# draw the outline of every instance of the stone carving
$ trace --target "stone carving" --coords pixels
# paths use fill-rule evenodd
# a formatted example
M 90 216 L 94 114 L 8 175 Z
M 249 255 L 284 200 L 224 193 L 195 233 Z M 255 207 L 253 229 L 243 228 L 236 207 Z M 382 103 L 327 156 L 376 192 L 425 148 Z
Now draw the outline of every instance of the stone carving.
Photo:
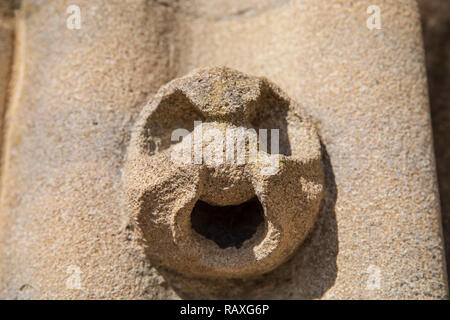
M 128 212 L 152 261 L 188 276 L 233 278 L 259 274 L 272 270 L 288 259 L 308 234 L 314 224 L 323 194 L 323 175 L 321 146 L 317 132 L 309 116 L 276 86 L 263 78 L 252 77 L 227 68 L 218 67 L 195 71 L 162 87 L 155 96 L 143 109 L 133 131 L 123 177 L 123 184 L 126 195 Z
M 437 141 L 432 138 L 420 15 L 415 1 L 379 1 L 381 29 L 368 27 L 370 1 L 294 0 L 199 0 L 67 1 L 1 0 L 0 5 L 0 107 L 2 114 L 0 228 L 0 299 L 445 299 L 449 298 L 439 198 L 446 213 L 445 192 L 439 196 L 433 148 L 446 144 L 448 117 L 439 103 L 433 106 Z M 194 163 L 178 164 L 171 159 L 172 152 L 197 141 L 197 133 L 215 129 L 254 128 L 279 129 L 281 164 L 302 154 L 295 129 L 310 120 L 295 121 L 296 105 L 264 80 L 253 79 L 248 86 L 233 84 L 240 99 L 278 102 L 249 105 L 254 114 L 219 116 L 230 107 L 210 108 L 192 99 L 194 89 L 208 83 L 176 80 L 158 99 L 142 118 L 148 127 L 134 126 L 145 103 L 166 83 L 199 67 L 225 65 L 249 74 L 264 76 L 278 84 L 312 116 L 320 135 L 324 173 L 323 196 L 313 229 L 288 261 L 282 262 L 302 236 L 297 231 L 264 259 L 224 268 L 222 256 L 242 253 L 251 242 L 256 253 L 267 232 L 270 216 L 263 210 L 275 200 L 293 201 L 292 192 L 281 187 L 262 198 L 265 189 L 255 189 L 259 180 L 276 185 L 275 178 L 284 174 L 256 175 L 253 171 L 276 158 L 276 150 L 257 154 L 256 161 L 229 167 L 195 163 L 219 147 L 221 141 L 206 142 L 204 153 L 192 152 Z M 444 18 L 424 21 L 427 39 L 438 46 L 426 55 L 433 61 L 433 52 L 444 58 L 446 46 L 432 36 L 434 29 L 440 37 L 447 36 L 438 26 L 446 27 Z M 190 214 L 183 229 L 178 229 L 169 208 Z M 443 78 L 431 72 L 432 92 L 445 90 Z M 206 244 L 198 254 L 190 247 L 188 234 Z M 204 96 L 223 101 L 234 99 L 226 90 Z M 69 7 L 80 7 L 80 30 L 73 23 Z M 182 127 L 190 133 L 183 138 L 170 135 Z M 438 167 L 448 168 L 446 154 L 442 151 Z M 305 233 L 314 218 L 313 209 L 303 225 Z M 436 1 L 426 0 L 422 8 L 438 8 Z M 280 112 L 265 114 L 272 109 L 260 107 L 271 104 Z M 133 170 L 136 163 L 152 170 Z M 212 247 L 217 254 L 200 255 Z M 289 235 L 289 224 L 279 235 Z M 130 137 L 134 129 L 134 146 L 130 147 Z M 279 265 L 270 273 L 256 274 Z M 139 139 L 144 142 L 143 149 L 136 147 Z M 285 254 L 277 250 L 287 245 Z M 245 254 L 236 261 L 245 262 Z

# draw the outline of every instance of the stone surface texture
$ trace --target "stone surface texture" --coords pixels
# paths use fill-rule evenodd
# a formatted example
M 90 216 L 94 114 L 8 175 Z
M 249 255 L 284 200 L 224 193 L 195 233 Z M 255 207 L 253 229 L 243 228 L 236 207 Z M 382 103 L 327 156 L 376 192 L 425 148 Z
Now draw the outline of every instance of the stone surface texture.
M 178 298 L 375 299 L 440 299 L 448 297 L 444 250 L 430 120 L 424 55 L 418 6 L 414 0 L 336 1 L 316 0 L 216 1 L 193 1 L 147 0 L 119 1 L 77 0 L 82 12 L 82 27 L 78 30 L 66 29 L 67 1 L 24 0 L 18 15 L 14 55 L 15 76 L 6 114 L 8 129 L 4 137 L 0 223 L 0 298 L 145 298 L 149 299 Z M 195 69 L 223 65 L 252 75 L 265 77 L 280 87 L 313 118 L 323 144 L 324 198 L 312 231 L 290 260 L 267 274 L 235 279 L 190 278 L 152 263 L 142 245 L 138 229 L 130 223 L 122 181 L 131 133 L 142 109 L 162 85 Z M 374 4 L 381 6 L 382 30 L 366 28 L 367 7 Z

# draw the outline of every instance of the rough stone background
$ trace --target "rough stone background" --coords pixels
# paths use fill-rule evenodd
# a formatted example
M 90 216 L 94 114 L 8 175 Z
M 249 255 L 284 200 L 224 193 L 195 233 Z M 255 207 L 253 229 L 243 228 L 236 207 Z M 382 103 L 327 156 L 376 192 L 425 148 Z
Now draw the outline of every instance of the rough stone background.
M 450 33 L 450 1 L 446 0 L 419 0 L 420 10 L 422 18 L 422 22 L 426 55 L 429 91 L 436 158 L 436 163 L 438 175 L 441 206 L 444 232 L 446 244 L 447 269 L 450 277 L 450 142 Z

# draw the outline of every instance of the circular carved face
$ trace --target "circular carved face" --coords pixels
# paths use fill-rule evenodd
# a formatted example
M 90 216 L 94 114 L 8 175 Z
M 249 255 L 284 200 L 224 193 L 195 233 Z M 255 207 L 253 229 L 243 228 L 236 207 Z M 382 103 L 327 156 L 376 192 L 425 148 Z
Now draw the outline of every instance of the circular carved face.
M 288 259 L 312 229 L 323 194 L 323 175 L 320 140 L 311 120 L 299 105 L 290 99 L 277 87 L 263 78 L 252 77 L 224 67 L 198 70 L 163 87 L 143 109 L 135 126 L 128 152 L 123 179 L 129 214 L 137 229 L 149 257 L 153 262 L 188 276 L 207 277 L 245 277 L 270 271 Z

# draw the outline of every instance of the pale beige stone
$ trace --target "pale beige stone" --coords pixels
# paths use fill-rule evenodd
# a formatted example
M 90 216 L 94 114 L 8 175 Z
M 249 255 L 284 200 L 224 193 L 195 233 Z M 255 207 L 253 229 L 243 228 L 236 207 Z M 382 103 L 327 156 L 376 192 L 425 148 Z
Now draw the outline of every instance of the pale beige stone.
M 14 86 L 8 106 L 8 129 L 5 140 L 0 220 L 0 297 L 5 298 L 237 298 L 338 299 L 377 298 L 401 299 L 448 298 L 448 292 L 433 151 L 420 24 L 416 2 L 411 0 L 362 1 L 320 0 L 264 1 L 264 5 L 243 5 L 235 1 L 216 1 L 213 9 L 204 2 L 189 2 L 196 5 L 181 9 L 174 1 L 109 1 L 77 0 L 82 10 L 82 26 L 79 31 L 65 28 L 66 2 L 29 0 L 23 2 L 18 21 L 20 34 L 16 39 L 15 63 L 21 79 Z M 152 264 L 140 242 L 139 231 L 130 224 L 121 180 L 132 129 L 143 106 L 162 85 L 195 69 L 222 65 L 256 76 L 263 76 L 279 86 L 314 118 L 323 144 L 324 200 L 312 232 L 289 260 L 268 274 L 237 279 L 204 279 L 188 278 Z M 378 3 L 382 14 L 382 30 L 369 30 L 366 26 L 367 6 Z M 74 277 L 79 277 L 81 287 L 73 286 Z
M 450 160 L 450 146 L 448 142 L 450 138 L 450 27 L 450 1 L 420 0 L 419 3 L 421 9 L 422 23 L 424 35 L 426 55 L 426 62 L 430 95 L 431 112 L 434 143 L 436 155 L 436 167 L 438 175 L 440 197 L 447 261 L 447 274 L 450 275 L 450 168 L 449 164 Z

